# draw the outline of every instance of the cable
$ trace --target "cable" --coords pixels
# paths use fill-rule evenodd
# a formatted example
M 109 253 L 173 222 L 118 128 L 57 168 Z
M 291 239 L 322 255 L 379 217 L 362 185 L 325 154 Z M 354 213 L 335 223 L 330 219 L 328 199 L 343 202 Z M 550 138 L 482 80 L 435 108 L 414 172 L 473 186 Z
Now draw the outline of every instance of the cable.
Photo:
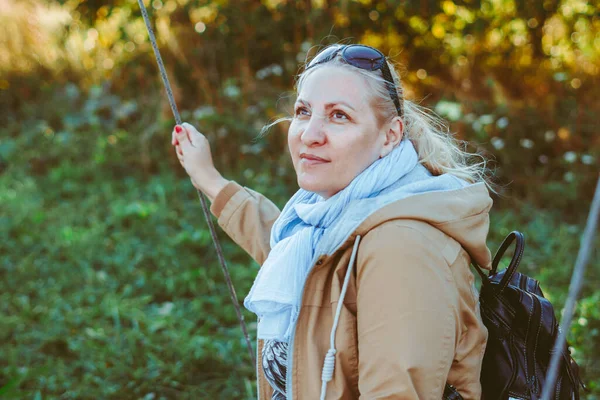
M 335 337 L 346 293 L 352 273 L 356 257 L 361 236 L 357 234 L 354 244 L 353 249 L 346 273 L 337 306 L 333 324 L 330 335 L 330 348 L 327 352 L 324 361 L 321 378 L 322 382 L 320 400 L 325 400 L 328 382 L 332 380 L 335 366 L 335 356 L 337 352 L 335 345 Z
M 245 323 L 226 263 L 221 246 L 214 227 L 206 200 L 203 194 L 198 189 L 198 194 L 202 207 L 211 235 L 217 254 L 229 291 L 237 316 L 245 338 L 247 347 L 253 364 L 256 364 L 256 359 Z M 173 95 L 171 88 L 165 69 L 150 22 L 143 0 L 138 0 L 139 5 L 145 22 L 163 83 L 165 87 L 172 112 L 178 125 L 182 123 Z

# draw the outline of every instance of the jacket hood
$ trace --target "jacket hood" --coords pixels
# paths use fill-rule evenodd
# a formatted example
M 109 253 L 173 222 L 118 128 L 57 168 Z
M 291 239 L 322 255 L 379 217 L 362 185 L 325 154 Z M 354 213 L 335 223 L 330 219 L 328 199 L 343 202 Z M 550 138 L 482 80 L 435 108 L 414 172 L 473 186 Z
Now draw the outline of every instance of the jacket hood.
M 419 163 L 414 169 L 389 188 L 380 193 L 377 197 L 358 200 L 350 204 L 336 223 L 323 238 L 317 249 L 317 254 L 326 254 L 330 255 L 343 246 L 350 245 L 356 235 L 364 236 L 370 230 L 388 221 L 402 219 L 419 220 L 430 224 L 454 239 L 469 253 L 475 263 L 485 269 L 491 269 L 491 254 L 486 244 L 486 240 L 489 229 L 489 212 L 493 203 L 486 186 L 483 182 L 471 184 L 450 174 L 434 176 Z

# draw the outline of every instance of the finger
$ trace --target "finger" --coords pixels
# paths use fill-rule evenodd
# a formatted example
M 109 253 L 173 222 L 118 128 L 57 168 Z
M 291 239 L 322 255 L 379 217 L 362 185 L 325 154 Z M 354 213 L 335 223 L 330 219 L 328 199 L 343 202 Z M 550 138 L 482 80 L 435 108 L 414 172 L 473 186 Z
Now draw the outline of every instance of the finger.
M 172 145 L 177 145 L 179 144 L 176 138 L 175 128 L 174 130 L 173 128 L 172 135 Z
M 180 149 L 177 149 L 176 151 L 176 155 L 181 165 L 184 166 L 184 157 L 182 153 L 180 153 Z
M 188 139 L 187 134 L 183 127 L 179 125 L 176 125 L 175 130 L 176 134 L 175 135 L 176 139 L 180 145 L 189 144 L 189 140 Z
M 187 139 L 191 142 L 192 142 L 192 138 L 191 131 L 192 133 L 194 129 L 192 125 L 189 124 L 184 122 L 184 123 L 181 124 L 181 126 L 186 134 Z
M 180 155 L 183 156 L 183 151 L 181 147 L 182 146 L 178 144 L 177 146 L 176 144 L 176 153 L 178 156 L 179 157 Z
M 187 123 L 182 123 L 180 126 L 182 129 L 188 144 L 192 147 L 197 147 L 193 140 L 194 136 L 194 132 L 195 130 L 192 125 L 191 125 Z
M 181 126 L 184 128 L 187 133 L 188 140 L 191 142 L 192 146 L 197 147 L 200 143 L 199 139 L 202 135 L 194 126 L 188 123 L 184 122 Z

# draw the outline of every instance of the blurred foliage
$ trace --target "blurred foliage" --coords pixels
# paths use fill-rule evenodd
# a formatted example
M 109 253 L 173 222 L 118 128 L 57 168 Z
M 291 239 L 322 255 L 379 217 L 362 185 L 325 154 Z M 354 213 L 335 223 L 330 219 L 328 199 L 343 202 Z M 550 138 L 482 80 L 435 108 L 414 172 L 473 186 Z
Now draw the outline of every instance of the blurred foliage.
M 253 398 L 255 378 L 194 190 L 173 156 L 169 141 L 173 121 L 136 0 L 116 0 L 109 4 L 95 0 L 0 0 L 0 331 L 0 398 L 141 398 Z M 321 46 L 344 38 L 376 46 L 398 62 L 408 98 L 419 100 L 449 121 L 452 132 L 491 159 L 497 181 L 505 186 L 492 211 L 489 245 L 493 252 L 512 229 L 522 230 L 528 239 L 522 270 L 538 279 L 559 311 L 564 300 L 597 175 L 600 153 L 598 83 L 600 48 L 600 6 L 579 0 L 361 1 L 248 1 L 154 0 L 147 3 L 183 119 L 205 132 L 211 141 L 216 163 L 224 175 L 263 193 L 282 206 L 297 187 L 287 154 L 284 123 L 262 138 L 256 136 L 265 122 L 289 112 L 293 79 L 303 61 Z M 573 352 L 591 389 L 587 400 L 600 396 L 600 323 L 599 260 L 596 246 L 570 335 Z M 239 299 L 243 299 L 256 274 L 255 263 L 220 232 Z

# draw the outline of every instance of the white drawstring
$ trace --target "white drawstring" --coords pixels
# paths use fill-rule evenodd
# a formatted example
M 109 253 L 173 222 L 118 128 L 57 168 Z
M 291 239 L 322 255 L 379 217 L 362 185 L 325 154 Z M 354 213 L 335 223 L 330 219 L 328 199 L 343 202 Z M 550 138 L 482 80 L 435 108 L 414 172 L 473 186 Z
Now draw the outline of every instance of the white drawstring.
M 327 387 L 327 383 L 332 380 L 335 364 L 335 356 L 336 352 L 335 345 L 335 336 L 343 303 L 349 282 L 358 248 L 358 245 L 361 237 L 357 235 L 345 277 L 340 296 L 338 300 L 335 317 L 331 331 L 330 342 L 330 348 L 326 354 L 322 371 L 322 383 L 320 400 L 325 400 Z

